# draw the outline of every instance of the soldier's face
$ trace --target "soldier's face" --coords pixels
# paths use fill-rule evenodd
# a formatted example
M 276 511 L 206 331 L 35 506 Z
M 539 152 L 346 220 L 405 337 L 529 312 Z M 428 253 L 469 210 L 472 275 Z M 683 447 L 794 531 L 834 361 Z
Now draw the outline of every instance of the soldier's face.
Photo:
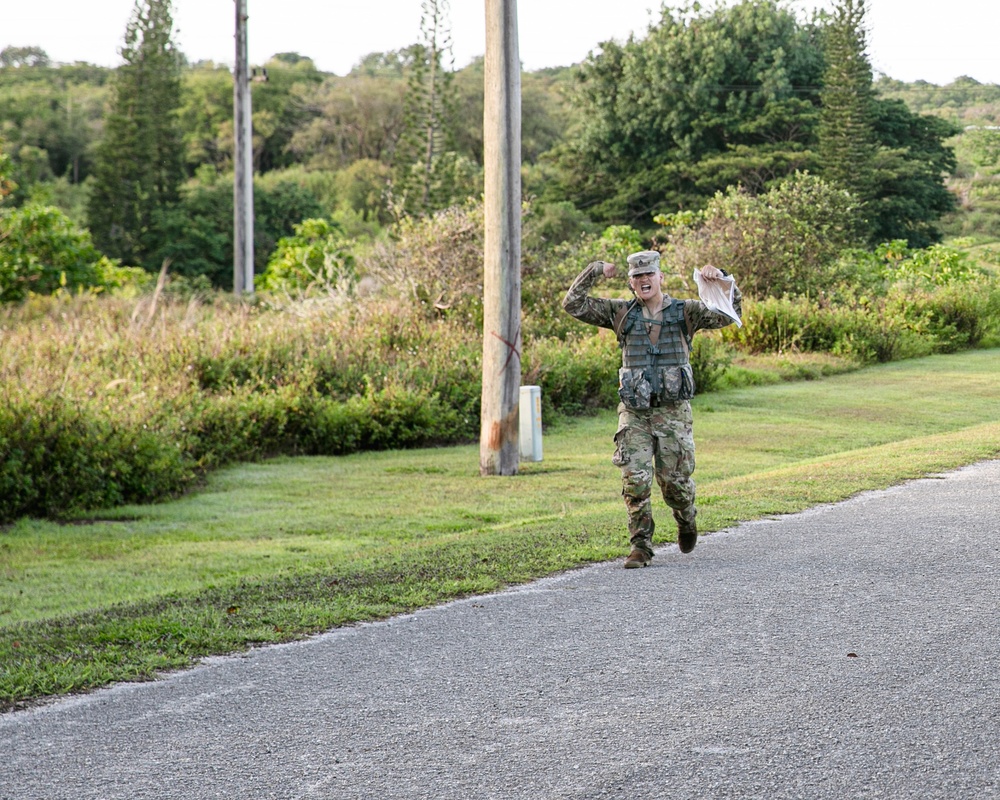
M 662 273 L 658 270 L 653 272 L 636 275 L 629 279 L 630 286 L 635 294 L 639 299 L 644 301 L 655 297 L 660 291 L 662 279 Z

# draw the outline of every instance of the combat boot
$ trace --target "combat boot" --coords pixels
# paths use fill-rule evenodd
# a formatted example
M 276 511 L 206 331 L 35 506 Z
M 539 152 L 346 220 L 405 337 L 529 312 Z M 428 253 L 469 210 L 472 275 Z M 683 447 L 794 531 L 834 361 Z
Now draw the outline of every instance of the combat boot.
M 650 555 L 644 551 L 638 548 L 633 548 L 623 564 L 624 568 L 629 569 L 645 567 L 650 564 L 652 559 Z
M 679 548 L 682 553 L 690 553 L 696 546 L 698 534 L 695 520 L 697 512 L 693 505 L 683 512 L 674 510 L 673 514 L 678 525 L 678 544 Z

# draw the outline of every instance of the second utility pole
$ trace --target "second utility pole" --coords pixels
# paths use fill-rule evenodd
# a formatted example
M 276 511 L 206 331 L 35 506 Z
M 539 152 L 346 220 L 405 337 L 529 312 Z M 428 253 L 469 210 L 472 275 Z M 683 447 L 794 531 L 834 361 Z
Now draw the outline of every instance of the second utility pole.
M 236 10 L 236 56 L 234 72 L 234 127 L 235 141 L 234 164 L 234 273 L 233 290 L 237 297 L 254 292 L 253 191 L 252 134 L 252 115 L 247 46 L 247 0 L 235 0 Z

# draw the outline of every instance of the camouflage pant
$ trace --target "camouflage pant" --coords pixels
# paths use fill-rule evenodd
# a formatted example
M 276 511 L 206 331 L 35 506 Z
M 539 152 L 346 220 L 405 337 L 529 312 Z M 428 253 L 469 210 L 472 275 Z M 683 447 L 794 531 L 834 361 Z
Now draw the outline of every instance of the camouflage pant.
M 616 448 L 612 461 L 621 468 L 623 488 L 622 492 L 628 515 L 628 528 L 631 544 L 651 555 L 654 526 L 650 497 L 653 479 L 657 482 L 667 505 L 674 510 L 674 518 L 694 522 L 695 484 L 691 477 L 695 467 L 695 453 L 690 403 L 685 400 L 670 405 L 646 409 L 631 409 L 619 404 L 619 423 L 615 438 Z

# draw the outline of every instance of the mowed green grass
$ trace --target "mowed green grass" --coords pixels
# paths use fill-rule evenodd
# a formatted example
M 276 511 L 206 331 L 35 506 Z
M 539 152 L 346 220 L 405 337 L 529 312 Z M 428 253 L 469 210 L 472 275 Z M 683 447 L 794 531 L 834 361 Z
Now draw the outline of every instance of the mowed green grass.
M 203 656 L 306 635 L 338 625 L 379 618 L 468 594 L 484 592 L 567 568 L 623 555 L 627 545 L 618 471 L 610 462 L 616 414 L 607 412 L 546 430 L 542 463 L 523 463 L 518 477 L 479 477 L 478 446 L 362 454 L 336 458 L 286 458 L 228 469 L 212 476 L 203 489 L 167 504 L 106 510 L 68 525 L 26 519 L 0 531 L 0 709 L 46 695 L 89 688 L 124 679 L 145 679 Z M 703 395 L 694 400 L 700 528 L 707 533 L 747 520 L 789 512 L 1000 455 L 1000 353 L 994 349 L 901 362 L 825 379 Z M 675 539 L 668 509 L 654 498 L 658 542 Z
M 478 446 L 362 454 L 339 458 L 287 458 L 232 468 L 212 476 L 203 490 L 167 504 L 111 509 L 73 526 L 26 520 L 4 530 L 0 538 L 0 624 L 51 617 L 174 592 L 183 592 L 239 577 L 264 577 L 284 570 L 344 563 L 383 549 L 524 525 L 581 525 L 595 513 L 620 512 L 618 470 L 609 463 L 617 417 L 611 412 L 561 425 L 544 437 L 544 461 L 522 463 L 520 476 L 482 479 L 478 473 Z M 694 401 L 699 496 L 714 499 L 719 481 L 807 464 L 814 459 L 851 461 L 851 452 L 1000 422 L 1000 358 L 995 350 L 899 363 L 815 382 L 788 384 L 701 396 Z M 1000 442 L 984 434 L 984 457 Z M 723 523 L 746 518 L 737 506 Z M 763 495 L 781 494 L 781 487 L 761 486 Z M 703 528 L 718 527 L 702 515 Z

